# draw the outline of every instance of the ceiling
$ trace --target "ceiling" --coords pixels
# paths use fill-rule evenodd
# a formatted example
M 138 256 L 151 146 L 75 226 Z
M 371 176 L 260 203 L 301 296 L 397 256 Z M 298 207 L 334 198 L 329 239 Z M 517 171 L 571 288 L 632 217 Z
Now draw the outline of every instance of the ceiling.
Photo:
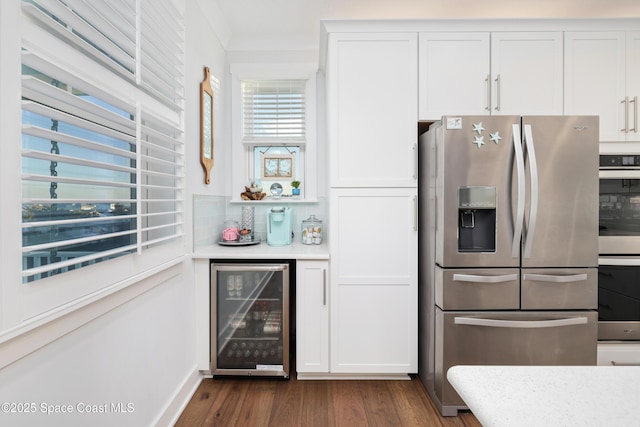
M 640 2 L 632 0 L 206 0 L 214 3 L 228 29 L 229 39 L 229 50 L 259 48 L 269 41 L 271 45 L 276 41 L 290 45 L 294 49 L 317 49 L 320 30 L 320 19 L 430 19 L 453 18 L 569 18 L 640 17 Z

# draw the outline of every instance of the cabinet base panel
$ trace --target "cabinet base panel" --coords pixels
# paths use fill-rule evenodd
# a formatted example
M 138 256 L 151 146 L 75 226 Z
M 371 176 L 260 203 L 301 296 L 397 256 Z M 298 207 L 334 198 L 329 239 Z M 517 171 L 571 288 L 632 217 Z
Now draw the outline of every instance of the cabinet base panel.
M 296 380 L 410 380 L 411 378 L 409 374 L 355 374 L 333 373 L 302 373 L 298 372 L 296 375 Z

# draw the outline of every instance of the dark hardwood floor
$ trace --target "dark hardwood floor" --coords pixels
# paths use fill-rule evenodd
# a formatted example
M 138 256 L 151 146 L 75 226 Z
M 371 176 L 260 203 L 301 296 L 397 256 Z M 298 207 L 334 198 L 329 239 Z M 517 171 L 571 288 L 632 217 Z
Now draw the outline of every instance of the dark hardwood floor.
M 458 417 L 441 417 L 425 391 L 423 384 L 416 378 L 409 381 L 366 380 L 362 381 L 344 380 L 297 380 L 293 374 L 290 380 L 256 378 L 228 378 L 204 379 L 175 425 L 179 427 L 208 426 L 226 426 L 249 427 L 266 426 L 283 427 L 378 426 L 401 427 L 408 426 L 477 427 L 481 425 L 470 412 L 462 412 Z

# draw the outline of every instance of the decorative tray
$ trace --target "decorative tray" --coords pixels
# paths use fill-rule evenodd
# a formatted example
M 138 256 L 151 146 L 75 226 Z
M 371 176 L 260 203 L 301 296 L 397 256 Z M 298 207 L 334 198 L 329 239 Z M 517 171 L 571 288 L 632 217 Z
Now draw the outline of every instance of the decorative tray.
M 244 246 L 255 245 L 261 243 L 261 239 L 256 239 L 252 241 L 247 241 L 243 242 L 239 241 L 218 241 L 218 244 L 224 246 Z

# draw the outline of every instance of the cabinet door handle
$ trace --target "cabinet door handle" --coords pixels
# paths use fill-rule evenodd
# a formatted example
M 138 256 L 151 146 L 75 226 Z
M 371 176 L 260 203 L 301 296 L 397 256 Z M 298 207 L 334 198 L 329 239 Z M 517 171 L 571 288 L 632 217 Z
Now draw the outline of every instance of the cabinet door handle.
M 638 133 L 638 97 L 634 96 L 633 100 L 629 102 L 634 104 L 634 117 L 633 121 L 634 127 L 628 131 Z
M 620 102 L 625 105 L 624 106 L 624 128 L 620 131 L 627 133 L 629 129 L 628 124 L 628 108 L 629 100 L 628 96 L 623 100 Z
M 326 292 L 327 290 L 326 273 L 327 273 L 326 269 L 323 269 L 323 306 L 326 306 L 327 302 Z
M 413 179 L 416 180 L 418 179 L 418 149 L 417 144 L 414 144 L 413 146 L 414 160 Z
M 491 108 L 491 82 L 490 75 L 486 75 L 488 76 L 485 79 L 486 89 L 487 93 L 486 98 L 486 103 L 485 110 L 490 112 Z
M 495 80 L 496 84 L 496 105 L 495 109 L 496 111 L 500 111 L 500 106 L 501 94 L 500 89 L 501 91 L 501 78 L 500 74 L 498 74 Z
M 417 196 L 413 196 L 414 213 L 414 217 L 413 230 L 416 231 L 418 230 L 418 220 L 419 216 L 418 209 L 418 203 Z

